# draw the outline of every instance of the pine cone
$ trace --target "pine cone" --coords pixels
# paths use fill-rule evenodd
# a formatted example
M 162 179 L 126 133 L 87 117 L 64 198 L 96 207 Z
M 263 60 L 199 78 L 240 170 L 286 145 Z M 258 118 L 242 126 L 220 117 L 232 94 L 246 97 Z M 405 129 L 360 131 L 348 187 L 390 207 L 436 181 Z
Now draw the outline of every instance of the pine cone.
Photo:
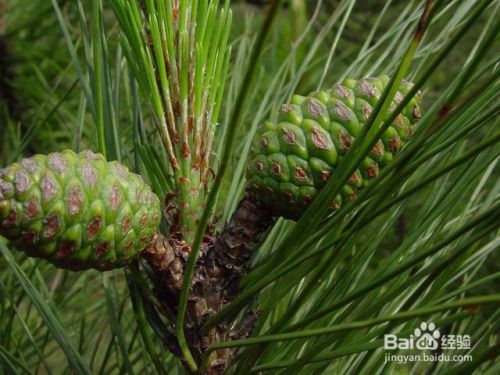
M 389 80 L 388 75 L 377 78 L 366 78 L 358 81 L 350 79 L 328 91 L 318 91 L 306 97 L 295 95 L 289 104 L 283 105 L 276 123 L 264 122 L 255 138 L 248 164 L 247 173 L 250 190 L 269 207 L 273 215 L 297 220 L 327 181 L 332 172 L 346 154 L 368 119 Z M 372 149 L 370 154 L 352 176 L 332 204 L 333 209 L 338 208 L 342 201 L 355 199 L 359 190 L 367 185 L 379 174 L 379 170 L 392 160 L 394 155 L 403 147 L 412 135 L 413 126 L 421 116 L 419 106 L 422 94 L 418 93 L 409 103 Z M 400 87 L 391 106 L 394 110 L 414 84 L 405 81 Z
M 92 268 L 104 270 L 122 266 L 138 256 L 141 250 L 147 246 L 158 227 L 160 219 L 160 202 L 158 198 L 138 175 L 129 172 L 127 168 L 118 162 L 107 162 L 102 155 L 85 150 L 79 154 L 67 150 L 60 153 L 33 156 L 0 170 L 0 234 L 13 241 L 18 249 L 26 252 L 29 256 L 43 258 L 62 268 L 77 270 Z

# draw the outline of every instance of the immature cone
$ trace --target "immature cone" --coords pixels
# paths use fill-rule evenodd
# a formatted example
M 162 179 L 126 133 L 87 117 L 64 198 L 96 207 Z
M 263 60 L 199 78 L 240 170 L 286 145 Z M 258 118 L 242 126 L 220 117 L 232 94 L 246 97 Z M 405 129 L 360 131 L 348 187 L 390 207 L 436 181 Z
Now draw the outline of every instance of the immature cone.
M 264 122 L 255 138 L 248 164 L 247 174 L 250 189 L 262 201 L 267 204 L 274 215 L 292 219 L 298 218 L 325 184 L 332 172 L 349 150 L 354 140 L 358 136 L 389 81 L 388 76 L 366 78 L 358 81 L 349 79 L 327 91 L 318 91 L 306 97 L 295 95 L 289 104 L 283 105 L 278 118 L 278 123 Z M 406 143 L 412 134 L 413 126 L 421 116 L 419 105 L 422 94 L 418 93 L 409 103 L 376 144 L 369 155 L 355 172 L 332 204 L 332 208 L 338 208 L 342 201 L 355 199 L 359 190 L 368 184 Z M 394 110 L 414 84 L 405 81 L 400 87 L 391 106 Z
M 43 258 L 62 268 L 77 270 L 92 268 L 103 270 L 123 266 L 139 255 L 140 251 L 147 246 L 158 227 L 160 219 L 160 203 L 158 198 L 138 175 L 129 172 L 127 168 L 118 162 L 107 162 L 102 155 L 85 150 L 79 154 L 67 150 L 60 153 L 33 156 L 0 170 L 0 234 L 13 241 L 17 248 L 31 256 Z

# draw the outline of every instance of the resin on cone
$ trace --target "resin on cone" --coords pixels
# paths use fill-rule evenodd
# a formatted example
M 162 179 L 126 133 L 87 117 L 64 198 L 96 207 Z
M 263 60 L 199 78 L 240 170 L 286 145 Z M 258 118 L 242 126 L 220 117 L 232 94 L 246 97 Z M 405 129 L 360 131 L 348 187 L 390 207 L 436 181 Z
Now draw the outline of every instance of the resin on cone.
M 92 268 L 104 270 L 123 266 L 138 256 L 147 245 L 158 228 L 160 220 L 160 202 L 158 198 L 137 174 L 129 172 L 127 168 L 118 162 L 107 162 L 102 155 L 87 150 L 78 154 L 67 150 L 60 153 L 33 156 L 0 170 L 0 234 L 13 242 L 18 249 L 33 257 L 43 258 L 62 268 L 77 270 Z
M 277 123 L 268 121 L 261 125 L 255 138 L 247 167 L 247 175 L 250 190 L 268 206 L 273 215 L 293 219 L 298 219 L 326 182 L 359 135 L 389 81 L 388 75 L 377 78 L 372 77 L 359 80 L 348 79 L 328 91 L 318 91 L 306 97 L 295 95 L 289 104 L 283 105 L 279 114 Z M 369 155 L 351 177 L 331 206 L 335 210 L 342 202 L 355 199 L 359 190 L 376 178 L 380 171 L 408 141 L 412 134 L 414 125 L 421 116 L 419 105 L 421 97 L 420 91 L 409 103 L 372 149 Z M 393 111 L 414 84 L 405 81 L 401 85 L 391 105 Z

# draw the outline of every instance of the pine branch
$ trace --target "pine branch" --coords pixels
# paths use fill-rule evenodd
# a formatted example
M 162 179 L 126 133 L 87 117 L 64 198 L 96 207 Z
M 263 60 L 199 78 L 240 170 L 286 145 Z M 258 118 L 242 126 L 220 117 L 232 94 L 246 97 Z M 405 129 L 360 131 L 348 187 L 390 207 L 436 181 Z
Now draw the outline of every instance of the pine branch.
M 234 299 L 239 293 L 239 282 L 249 271 L 251 257 L 262 236 L 273 224 L 274 220 L 263 204 L 248 194 L 244 198 L 231 218 L 220 233 L 216 236 L 208 234 L 204 239 L 200 256 L 197 262 L 191 288 L 187 309 L 185 329 L 188 343 L 195 359 L 199 362 L 208 346 L 219 342 L 248 337 L 259 314 L 254 310 L 249 310 L 236 327 L 231 327 L 227 320 L 220 323 L 208 333 L 202 334 L 201 328 L 208 318 L 220 311 L 226 304 Z M 158 234 L 149 248 L 144 251 L 143 255 L 154 271 L 159 281 L 155 288 L 161 302 L 167 307 L 176 306 L 181 291 L 189 248 L 172 235 L 168 238 Z M 213 352 L 207 373 L 217 373 L 226 368 L 236 351 L 232 349 Z

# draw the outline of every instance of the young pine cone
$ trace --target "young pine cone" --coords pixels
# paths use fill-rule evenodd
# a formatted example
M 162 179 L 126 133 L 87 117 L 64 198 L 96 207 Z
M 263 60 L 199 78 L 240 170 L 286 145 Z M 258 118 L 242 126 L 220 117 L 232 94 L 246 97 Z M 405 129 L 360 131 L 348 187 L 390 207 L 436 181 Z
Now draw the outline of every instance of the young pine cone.
M 43 258 L 59 267 L 75 270 L 92 269 L 105 270 L 125 265 L 137 256 L 148 245 L 160 222 L 160 202 L 158 198 L 137 174 L 129 172 L 127 168 L 118 162 L 107 162 L 102 155 L 87 150 L 78 154 L 67 150 L 60 153 L 33 156 L 0 170 L 0 234 L 13 242 L 18 249 L 26 252 L 29 256 Z
M 379 78 L 366 78 L 358 81 L 349 79 L 327 91 L 318 91 L 306 97 L 295 95 L 290 103 L 282 106 L 277 123 L 265 122 L 256 135 L 247 167 L 247 174 L 250 190 L 269 207 L 273 215 L 293 219 L 297 219 L 326 183 L 330 175 L 344 157 L 365 124 L 390 79 L 387 75 Z M 421 116 L 419 105 L 422 95 L 418 92 L 376 144 L 369 155 L 355 172 L 332 204 L 332 208 L 338 208 L 342 201 L 355 199 L 359 190 L 368 184 L 406 143 L 412 135 L 414 125 Z M 403 81 L 391 106 L 393 111 L 414 84 Z

